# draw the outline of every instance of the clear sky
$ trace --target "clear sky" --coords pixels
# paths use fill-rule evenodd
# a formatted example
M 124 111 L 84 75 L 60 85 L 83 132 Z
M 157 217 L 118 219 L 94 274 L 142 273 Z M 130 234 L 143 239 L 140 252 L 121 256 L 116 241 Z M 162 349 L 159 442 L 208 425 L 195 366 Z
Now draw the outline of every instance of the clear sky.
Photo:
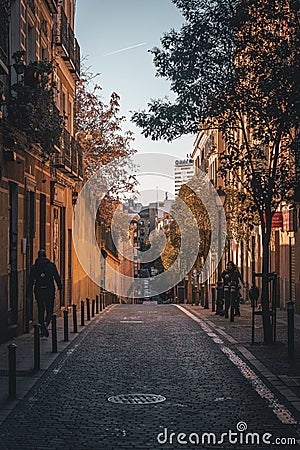
M 82 56 L 88 56 L 88 63 L 94 73 L 100 73 L 99 82 L 103 89 L 103 97 L 107 100 L 111 92 L 115 91 L 121 96 L 122 113 L 130 120 L 130 111 L 145 109 L 148 101 L 152 98 L 157 98 L 167 96 L 174 98 L 169 89 L 169 83 L 164 79 L 155 77 L 155 70 L 152 60 L 152 55 L 147 51 L 160 43 L 160 37 L 172 28 L 179 29 L 184 20 L 180 12 L 170 0 L 76 0 L 76 35 L 80 43 Z M 134 146 L 139 152 L 151 152 L 168 153 L 180 158 L 185 158 L 187 154 L 192 153 L 194 136 L 187 136 L 176 140 L 172 143 L 161 141 L 155 142 L 142 136 L 140 130 L 129 122 L 126 126 L 134 131 L 136 139 Z

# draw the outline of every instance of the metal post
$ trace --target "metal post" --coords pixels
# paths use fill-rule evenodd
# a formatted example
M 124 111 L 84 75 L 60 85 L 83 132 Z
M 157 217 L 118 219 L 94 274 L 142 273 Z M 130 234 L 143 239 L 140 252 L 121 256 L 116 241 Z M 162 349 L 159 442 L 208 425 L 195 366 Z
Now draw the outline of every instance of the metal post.
M 294 303 L 293 301 L 289 301 L 288 303 L 287 301 L 287 316 L 288 336 L 288 357 L 292 359 L 294 358 Z
M 235 302 L 236 300 L 237 291 L 236 293 L 237 287 L 235 286 L 231 286 L 230 291 L 230 322 L 234 322 Z
M 220 279 L 217 283 L 217 293 L 216 310 L 216 315 L 219 315 L 223 310 L 223 283 Z
M 202 307 L 204 307 L 204 287 L 202 283 L 201 282 L 200 289 L 200 302 Z
M 100 313 L 99 312 L 99 297 L 100 296 L 96 295 L 96 314 Z
M 8 345 L 9 357 L 9 399 L 15 399 L 16 397 L 16 355 L 17 345 L 13 343 L 12 344 Z
M 277 317 L 277 304 L 276 306 L 277 298 L 277 275 L 278 274 L 274 273 L 273 284 L 272 306 L 273 330 L 273 340 L 274 344 L 276 342 L 276 338 L 277 324 L 276 325 Z
M 80 303 L 81 303 L 81 326 L 84 326 L 84 302 L 82 299 Z
M 216 287 L 214 286 L 213 285 L 211 289 L 212 295 L 212 312 L 215 312 L 216 296 Z
M 73 311 L 73 332 L 76 333 L 78 332 L 77 323 L 77 308 L 76 304 L 74 304 L 72 305 Z
M 200 292 L 198 286 L 196 289 L 196 305 L 199 306 L 200 302 Z
M 259 295 L 259 290 L 256 285 L 255 282 L 255 272 L 253 272 L 252 277 L 252 285 L 249 291 L 249 297 L 251 301 L 252 311 L 252 344 L 254 344 L 255 338 L 255 314 L 256 316 L 255 309 L 256 305 L 257 307 L 257 302 Z
M 91 317 L 90 316 L 90 299 L 88 298 L 86 298 L 86 302 L 87 316 L 87 321 L 90 321 Z
M 52 353 L 57 353 L 57 318 L 56 314 L 53 314 L 52 317 Z
M 104 311 L 103 310 L 103 292 L 101 292 L 100 295 L 100 312 Z
M 209 304 L 208 293 L 208 289 L 206 289 L 205 284 L 203 288 L 204 290 L 204 309 L 209 309 Z
M 34 369 L 35 371 L 40 370 L 40 339 L 41 325 L 39 324 L 35 324 L 34 327 Z
M 255 298 L 253 297 L 254 298 L 249 298 L 251 299 L 252 311 L 252 344 L 254 344 L 255 338 Z M 249 294 L 250 296 L 250 293 Z
M 184 286 L 180 285 L 178 287 L 178 302 L 179 304 L 183 304 L 184 302 Z
M 96 301 L 94 298 L 92 301 L 92 317 L 95 317 L 95 305 Z
M 69 339 L 68 330 L 68 309 L 66 309 L 63 311 L 64 321 L 64 340 L 66 343 Z

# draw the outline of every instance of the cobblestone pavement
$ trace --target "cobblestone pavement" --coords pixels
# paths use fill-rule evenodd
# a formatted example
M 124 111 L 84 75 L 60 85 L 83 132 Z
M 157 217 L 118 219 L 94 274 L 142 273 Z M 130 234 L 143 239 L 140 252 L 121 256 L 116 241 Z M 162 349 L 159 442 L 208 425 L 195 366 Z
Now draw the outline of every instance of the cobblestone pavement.
M 232 348 L 215 335 L 203 320 L 188 315 L 174 305 L 118 305 L 96 320 L 72 342 L 66 351 L 55 361 L 47 372 L 0 427 L 0 448 L 17 450 L 72 449 L 122 450 L 167 449 L 262 449 L 299 448 L 299 445 L 289 445 L 283 440 L 277 446 L 274 439 L 298 437 L 297 411 L 290 411 L 252 372 Z M 157 394 L 166 397 L 166 401 L 155 404 L 115 404 L 108 401 L 108 397 L 121 394 Z M 228 443 L 228 435 L 221 438 L 221 433 L 236 432 L 238 423 L 239 433 L 230 437 L 238 439 L 238 444 Z M 248 433 L 259 433 L 253 439 L 261 439 L 259 444 L 248 443 L 244 443 Z M 264 436 L 273 443 L 268 446 L 262 442 L 263 433 L 270 433 L 272 437 Z M 202 433 L 215 433 L 217 443 L 213 443 L 214 436 L 210 435 L 211 443 Z
M 287 341 L 287 328 L 286 311 L 278 311 L 277 316 L 277 322 L 276 345 L 263 345 L 263 330 L 261 317 L 257 317 L 255 321 L 255 345 L 251 343 L 252 332 L 251 311 L 251 307 L 247 305 L 242 305 L 241 310 L 241 317 L 236 317 L 233 323 L 221 316 L 217 315 L 208 309 L 204 309 L 200 306 L 184 305 L 188 310 L 197 315 L 204 320 L 208 321 L 209 325 L 222 336 L 226 335 L 232 337 L 231 341 L 236 348 L 241 346 L 250 351 L 254 358 L 258 360 L 270 371 L 276 374 L 278 385 L 280 383 L 290 390 L 298 397 L 296 403 L 300 412 L 300 319 L 299 315 L 295 315 L 295 358 L 292 360 L 288 358 Z

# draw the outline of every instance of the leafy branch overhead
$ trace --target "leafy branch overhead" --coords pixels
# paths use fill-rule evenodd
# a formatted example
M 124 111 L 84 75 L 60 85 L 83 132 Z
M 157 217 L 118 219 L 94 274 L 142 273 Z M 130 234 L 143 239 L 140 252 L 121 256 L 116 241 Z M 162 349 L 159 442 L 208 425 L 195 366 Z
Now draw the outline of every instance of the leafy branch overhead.
M 185 133 L 197 133 L 199 129 L 216 129 L 221 133 L 225 145 L 218 157 L 219 170 L 227 186 L 247 193 L 252 203 L 248 210 L 257 213 L 261 227 L 263 250 L 262 272 L 266 275 L 269 270 L 269 251 L 272 217 L 282 202 L 290 202 L 299 183 L 300 167 L 299 125 L 300 119 L 300 85 L 299 0 L 173 0 L 174 4 L 181 9 L 186 21 L 179 31 L 172 30 L 161 38 L 161 48 L 152 49 L 157 75 L 169 79 L 171 88 L 175 95 L 175 100 L 157 99 L 150 102 L 147 111 L 135 112 L 132 119 L 143 131 L 144 135 L 152 138 L 172 140 Z M 265 340 L 269 341 L 271 335 L 267 280 L 262 278 L 262 303 Z

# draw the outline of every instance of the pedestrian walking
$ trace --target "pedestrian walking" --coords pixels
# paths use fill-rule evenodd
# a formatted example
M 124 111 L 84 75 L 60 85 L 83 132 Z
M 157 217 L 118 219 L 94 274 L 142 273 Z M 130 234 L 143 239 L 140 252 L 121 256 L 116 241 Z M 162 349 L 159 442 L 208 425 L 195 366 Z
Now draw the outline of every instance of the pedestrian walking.
M 27 293 L 27 298 L 31 296 L 33 288 L 38 308 L 38 320 L 41 326 L 41 330 L 42 336 L 48 337 L 49 333 L 47 328 L 52 318 L 54 306 L 55 292 L 55 287 L 54 280 L 60 292 L 63 288 L 61 279 L 57 270 L 56 265 L 47 258 L 45 250 L 40 250 L 38 253 L 38 257 L 31 269 L 28 282 Z M 44 316 L 46 311 L 46 317 Z
M 225 305 L 225 310 L 224 312 L 225 318 L 228 318 L 228 313 L 230 305 L 230 291 L 232 287 L 235 287 L 235 300 L 234 305 L 235 315 L 240 316 L 240 310 L 239 303 L 240 299 L 239 292 L 239 282 L 240 280 L 244 286 L 244 282 L 239 271 L 233 262 L 229 261 L 227 264 L 226 270 L 222 271 L 221 277 L 223 280 L 224 297 Z

